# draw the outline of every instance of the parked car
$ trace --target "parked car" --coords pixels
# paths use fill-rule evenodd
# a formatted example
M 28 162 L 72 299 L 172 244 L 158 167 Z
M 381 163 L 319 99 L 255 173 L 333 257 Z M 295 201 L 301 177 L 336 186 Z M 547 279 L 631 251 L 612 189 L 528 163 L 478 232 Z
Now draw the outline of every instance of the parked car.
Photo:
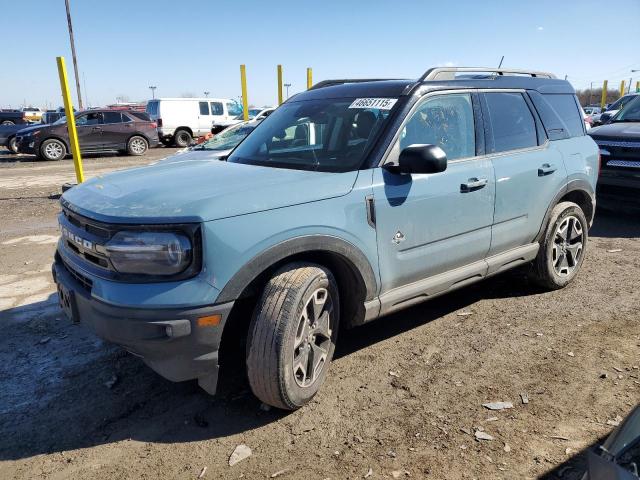
M 594 124 L 595 126 L 607 124 L 616 113 L 637 96 L 640 95 L 640 93 L 631 93 L 621 97 L 616 101 L 610 105 L 598 116 L 594 117 Z
M 146 111 L 158 125 L 158 135 L 163 144 L 168 145 L 174 144 L 179 147 L 185 147 L 190 145 L 195 137 L 209 133 L 213 122 L 218 121 L 230 120 L 242 113 L 242 108 L 236 101 L 229 99 L 201 98 L 160 98 L 151 100 L 147 104 Z
M 600 107 L 598 106 L 586 106 L 588 107 L 584 107 L 584 110 L 587 115 L 591 115 L 600 114 L 602 111 Z
M 254 120 L 229 127 L 220 133 L 198 145 L 177 152 L 173 155 L 159 161 L 164 163 L 169 162 L 197 160 L 224 160 L 235 147 L 250 134 L 262 120 Z
M 27 126 L 24 124 L 8 124 L 6 125 L 0 125 L 0 144 L 6 148 L 12 153 L 18 153 L 17 145 L 16 136 L 18 132 Z
M 158 146 L 157 123 L 141 119 L 132 112 L 125 111 L 104 109 L 81 112 L 75 115 L 79 145 L 82 152 L 88 153 L 105 152 L 125 152 L 131 155 L 142 155 L 151 147 Z M 20 130 L 16 137 L 18 152 L 36 155 L 47 160 L 62 160 L 70 151 L 69 138 L 65 116 L 50 125 L 36 125 Z
M 243 112 L 237 116 L 229 120 L 218 120 L 213 122 L 211 130 L 211 133 L 216 134 L 221 131 L 230 126 L 238 124 L 244 122 L 244 117 Z M 270 107 L 263 107 L 261 108 L 252 108 L 248 110 L 248 120 L 262 120 L 271 114 L 276 108 Z
M 63 193 L 59 219 L 62 233 L 52 269 L 63 309 L 72 320 L 92 327 L 102 338 L 125 346 L 173 382 L 196 378 L 209 394 L 216 391 L 219 356 L 225 349 L 246 351 L 247 378 L 255 395 L 268 405 L 293 410 L 309 402 L 325 380 L 340 328 L 356 326 L 529 262 L 534 280 L 549 290 L 563 288 L 577 276 L 583 262 L 595 207 L 598 149 L 586 132 L 572 85 L 547 73 L 488 69 L 486 75 L 463 79 L 456 76 L 476 69 L 440 67 L 414 80 L 326 81 L 292 97 L 255 128 L 224 161 L 166 162 L 91 179 Z
M 24 114 L 25 119 L 30 122 L 40 122 L 43 113 L 41 109 L 37 107 L 33 107 L 29 106 L 30 107 L 24 107 L 23 106 L 22 111 Z
M 29 123 L 25 117 L 25 113 L 17 110 L 4 110 L 0 112 L 0 125 L 7 125 L 24 124 Z
M 633 100 L 626 104 L 607 124 L 592 129 L 589 134 L 599 146 L 601 158 L 601 168 L 597 188 L 597 194 L 600 199 L 612 205 L 631 207 L 640 207 L 640 95 L 636 95 Z
M 587 470 L 581 480 L 640 480 L 640 406 L 636 406 L 623 422 L 613 430 L 601 446 L 596 449 L 588 451 L 587 458 Z

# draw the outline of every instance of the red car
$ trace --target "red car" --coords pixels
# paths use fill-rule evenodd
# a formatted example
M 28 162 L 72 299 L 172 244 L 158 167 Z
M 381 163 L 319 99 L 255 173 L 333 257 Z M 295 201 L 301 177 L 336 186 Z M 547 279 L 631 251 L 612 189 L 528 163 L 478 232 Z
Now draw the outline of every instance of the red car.
M 113 152 L 123 152 L 133 155 L 142 155 L 151 147 L 156 147 L 159 143 L 156 123 L 150 120 L 147 114 L 143 112 L 104 109 L 80 112 L 75 115 L 78 139 L 82 153 Z M 15 136 L 18 153 L 34 154 L 39 157 L 48 160 L 61 160 L 70 152 L 69 138 L 66 121 L 66 116 L 49 125 L 37 125 L 20 130 Z

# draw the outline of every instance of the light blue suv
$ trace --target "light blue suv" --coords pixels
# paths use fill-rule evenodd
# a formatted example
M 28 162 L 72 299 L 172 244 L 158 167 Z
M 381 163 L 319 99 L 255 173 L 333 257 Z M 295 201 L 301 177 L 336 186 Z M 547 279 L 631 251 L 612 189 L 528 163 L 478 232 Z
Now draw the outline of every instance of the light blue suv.
M 326 376 L 340 328 L 353 327 L 529 262 L 532 276 L 548 289 L 562 288 L 574 279 L 584 259 L 589 228 L 593 220 L 599 160 L 597 146 L 586 133 L 572 85 L 547 73 L 468 68 L 434 68 L 417 80 L 340 80 L 323 82 L 289 99 L 240 143 L 224 161 L 199 160 L 166 162 L 98 177 L 67 191 L 61 199 L 61 235 L 53 267 L 61 304 L 71 320 L 91 326 L 100 337 L 123 346 L 171 381 L 194 379 L 209 393 L 215 392 L 223 352 L 246 347 L 246 369 L 253 392 L 265 403 L 284 409 L 300 408 L 314 396 Z

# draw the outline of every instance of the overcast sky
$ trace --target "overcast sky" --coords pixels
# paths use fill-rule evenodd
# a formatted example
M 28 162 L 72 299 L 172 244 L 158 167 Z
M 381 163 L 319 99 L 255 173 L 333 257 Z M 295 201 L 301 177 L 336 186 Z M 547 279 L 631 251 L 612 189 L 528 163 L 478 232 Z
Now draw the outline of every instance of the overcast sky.
M 373 0 L 271 1 L 71 0 L 82 91 L 91 106 L 113 103 L 119 95 L 136 101 L 150 98 L 149 85 L 157 85 L 156 96 L 202 95 L 209 90 L 211 97 L 237 98 L 240 94 L 239 64 L 246 63 L 250 103 L 258 105 L 275 104 L 277 92 L 276 65 L 283 64 L 285 82 L 292 84 L 290 94 L 306 87 L 306 67 L 313 67 L 314 81 L 330 78 L 374 77 L 414 78 L 435 65 L 496 66 L 503 54 L 505 67 L 547 70 L 570 80 L 576 88 L 588 88 L 591 81 L 600 86 L 605 77 L 613 88 L 618 88 L 621 79 L 640 79 L 640 72 L 632 74 L 630 69 L 640 69 L 640 54 L 631 36 L 640 23 L 640 0 L 626 1 L 619 14 L 601 0 L 537 1 L 460 0 L 456 1 L 379 1 Z M 73 76 L 64 0 L 2 0 L 0 26 L 3 38 L 0 49 L 0 107 L 20 107 L 23 103 L 45 107 L 56 107 L 62 103 L 54 57 L 66 56 L 71 81 Z

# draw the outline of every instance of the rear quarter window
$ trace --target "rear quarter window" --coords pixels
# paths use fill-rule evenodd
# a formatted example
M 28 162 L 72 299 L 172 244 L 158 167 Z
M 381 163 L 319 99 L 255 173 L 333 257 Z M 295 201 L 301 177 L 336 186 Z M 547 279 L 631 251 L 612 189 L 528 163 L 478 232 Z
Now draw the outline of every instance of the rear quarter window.
M 524 98 L 521 93 L 501 92 L 485 94 L 486 105 L 489 113 L 490 128 L 492 132 L 493 148 L 489 148 L 493 152 L 501 152 L 537 146 L 538 140 L 535 119 Z
M 570 137 L 576 137 L 585 135 L 584 125 L 583 127 L 584 120 L 576 102 L 575 96 L 566 94 L 543 94 L 543 97 L 555 112 L 558 117 L 563 121 L 567 128 Z

